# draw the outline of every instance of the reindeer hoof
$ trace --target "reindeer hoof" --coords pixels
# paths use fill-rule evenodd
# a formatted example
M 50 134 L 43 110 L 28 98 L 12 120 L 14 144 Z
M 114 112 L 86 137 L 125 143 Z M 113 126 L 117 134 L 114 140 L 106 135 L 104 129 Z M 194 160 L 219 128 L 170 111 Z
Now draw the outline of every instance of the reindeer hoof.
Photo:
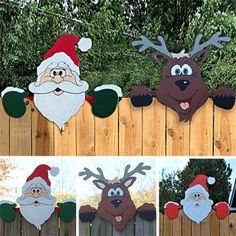
M 96 209 L 90 206 L 91 205 L 87 205 L 85 206 L 81 206 L 79 212 L 79 217 L 82 222 L 91 222 L 95 217 L 96 213 Z
M 211 96 L 214 103 L 214 105 L 215 105 L 221 108 L 228 110 L 232 109 L 235 103 L 235 94 L 233 90 L 230 88 L 220 87 L 215 91 L 217 92 L 214 92 L 212 96 Z
M 150 210 L 152 211 L 141 211 L 139 214 L 140 218 L 141 218 L 148 221 L 154 221 L 156 218 L 156 211 L 154 210 Z
M 138 107 L 147 106 L 151 104 L 152 102 L 152 92 L 148 87 L 144 86 L 139 86 L 135 88 L 134 88 L 130 94 L 131 98 L 131 103 L 132 101 L 133 106 Z

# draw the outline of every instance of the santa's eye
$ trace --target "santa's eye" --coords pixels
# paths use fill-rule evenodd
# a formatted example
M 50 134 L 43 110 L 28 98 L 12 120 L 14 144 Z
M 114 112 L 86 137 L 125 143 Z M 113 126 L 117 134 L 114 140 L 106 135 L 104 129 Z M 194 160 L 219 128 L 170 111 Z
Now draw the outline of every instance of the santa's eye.
M 58 76 L 64 77 L 65 75 L 65 71 L 63 70 L 59 70 L 58 74 L 60 75 Z
M 192 75 L 192 69 L 188 64 L 184 64 L 182 67 L 182 74 L 185 75 Z
M 116 191 L 116 195 L 119 196 L 123 196 L 124 194 L 122 189 L 121 188 L 117 188 Z
M 41 189 L 37 189 L 37 191 L 36 192 L 40 194 L 42 192 Z
M 181 69 L 180 65 L 174 65 L 171 69 L 171 75 L 174 76 L 182 74 L 181 73 Z
M 109 188 L 108 195 L 109 197 L 114 196 L 115 196 L 116 193 L 114 189 L 112 187 L 110 190 Z
M 31 190 L 32 195 L 33 194 L 36 193 L 36 189 L 34 188 L 32 189 Z
M 57 75 L 57 71 L 55 70 L 51 70 L 50 75 L 51 77 L 55 77 Z

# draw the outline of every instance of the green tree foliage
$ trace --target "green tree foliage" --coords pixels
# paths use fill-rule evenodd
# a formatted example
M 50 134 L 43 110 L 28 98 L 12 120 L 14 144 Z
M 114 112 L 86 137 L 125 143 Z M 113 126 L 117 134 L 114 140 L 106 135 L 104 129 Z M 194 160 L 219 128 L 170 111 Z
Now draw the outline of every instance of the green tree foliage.
M 230 177 L 232 172 L 229 164 L 227 165 L 224 159 L 190 159 L 187 164 L 182 171 L 175 172 L 165 175 L 165 171 L 163 169 L 162 175 L 162 179 L 160 183 L 160 211 L 163 212 L 165 203 L 169 201 L 174 201 L 179 203 L 184 198 L 184 194 L 187 189 L 189 185 L 194 179 L 196 175 L 201 174 L 206 174 L 204 175 L 215 177 L 216 181 L 214 185 L 210 185 L 209 190 L 209 195 L 212 200 L 216 203 L 222 201 L 228 202 L 229 196 L 231 189 Z
M 82 36 L 87 36 L 93 38 L 93 48 L 86 54 L 78 53 L 81 63 L 81 78 L 87 81 L 92 89 L 96 86 L 106 83 L 115 83 L 122 87 L 125 96 L 134 85 L 146 85 L 154 89 L 159 83 L 162 67 L 156 64 L 150 60 L 150 51 L 141 54 L 129 44 L 140 34 L 144 34 L 154 40 L 159 33 L 164 36 L 170 51 L 178 52 L 184 48 L 188 51 L 192 46 L 196 35 L 201 32 L 205 40 L 218 30 L 232 38 L 232 42 L 225 45 L 224 49 L 220 50 L 213 48 L 208 62 L 202 66 L 203 77 L 210 90 L 219 85 L 227 85 L 236 88 L 236 74 L 235 57 L 236 47 L 235 43 L 236 35 L 236 8 L 235 1 L 231 0 L 224 1 L 218 0 L 136 0 L 102 0 L 96 5 L 89 0 L 68 0 L 64 1 L 56 0 L 42 0 L 38 1 L 14 0 L 10 1 L 2 0 L 0 4 L 0 90 L 9 85 L 17 86 L 26 89 L 29 82 L 36 80 L 36 69 L 42 60 L 44 54 L 53 44 L 58 36 L 66 32 Z

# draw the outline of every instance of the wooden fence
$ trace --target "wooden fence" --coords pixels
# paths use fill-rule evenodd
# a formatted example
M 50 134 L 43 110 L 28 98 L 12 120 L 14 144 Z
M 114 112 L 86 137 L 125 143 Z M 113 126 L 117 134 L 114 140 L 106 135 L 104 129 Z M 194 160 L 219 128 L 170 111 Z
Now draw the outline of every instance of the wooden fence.
M 37 230 L 34 226 L 27 222 L 20 214 L 16 214 L 16 217 L 14 221 L 9 223 L 5 223 L 0 219 L 0 235 L 3 236 L 76 236 L 76 220 L 75 218 L 72 222 L 66 223 L 62 222 L 58 217 L 58 213 L 54 213 L 49 220 L 42 225 L 42 227 L 41 231 Z
M 213 106 L 212 101 L 208 100 L 206 104 L 196 112 L 191 122 L 179 122 L 178 117 L 176 113 L 160 104 L 155 100 L 150 106 L 143 108 L 136 108 L 132 106 L 130 99 L 125 98 L 120 102 L 119 106 L 112 116 L 103 119 L 94 117 L 91 111 L 90 105 L 86 102 L 79 113 L 68 122 L 65 126 L 65 131 L 61 134 L 59 130 L 55 125 L 44 118 L 41 115 L 31 102 L 27 107 L 27 112 L 22 118 L 16 119 L 8 117 L 0 103 L 0 155 L 90 155 L 134 155 L 138 156 L 145 155 L 229 155 L 236 155 L 236 106 L 229 112 Z
M 156 221 L 151 222 L 144 220 L 141 219 L 138 215 L 134 217 L 134 219 L 128 222 L 126 226 L 122 232 L 119 232 L 115 230 L 113 226 L 96 215 L 95 219 L 91 222 L 87 223 L 79 222 L 79 236 L 156 236 Z
M 178 219 L 172 220 L 168 219 L 167 216 L 160 213 L 159 216 L 159 235 L 162 236 L 235 236 L 236 234 L 236 213 L 231 213 L 226 219 L 222 220 L 220 220 L 216 217 L 215 212 L 213 212 L 200 224 L 195 223 L 190 220 L 185 216 L 183 212 L 180 212 Z

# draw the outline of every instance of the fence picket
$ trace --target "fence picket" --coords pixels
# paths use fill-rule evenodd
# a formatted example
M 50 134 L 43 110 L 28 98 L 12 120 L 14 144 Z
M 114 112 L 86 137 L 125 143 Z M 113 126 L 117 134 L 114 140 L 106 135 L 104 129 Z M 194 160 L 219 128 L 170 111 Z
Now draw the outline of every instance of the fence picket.
M 9 137 L 10 131 L 10 119 L 5 112 L 3 107 L 1 103 L 1 98 L 0 101 L 0 155 L 2 156 L 11 154 L 10 153 L 10 135 Z
M 190 236 L 192 233 L 192 227 L 191 220 L 189 218 L 185 217 L 183 212 L 181 212 L 182 218 L 182 235 L 185 236 Z
M 229 219 L 228 217 L 223 220 L 220 220 L 220 236 L 228 236 L 229 234 Z
M 104 235 L 108 236 L 112 235 L 112 225 L 102 219 L 96 215 L 94 220 L 92 222 L 91 231 L 91 235 L 96 236 L 106 236 Z
M 76 219 L 74 219 L 70 222 L 68 222 L 66 223 L 61 220 L 60 221 L 60 231 L 59 236 L 76 236 Z M 84 236 L 86 236 L 85 234 Z
M 210 225 L 211 222 L 210 221 L 210 216 L 209 216 L 202 222 L 201 227 L 201 236 L 208 235 L 210 236 L 210 228 L 211 230 Z
M 95 155 L 95 135 L 94 131 L 95 127 L 95 119 L 91 111 L 91 106 L 89 103 L 85 102 L 78 114 L 76 116 L 76 123 L 77 133 L 76 138 L 77 136 L 77 143 L 76 141 L 77 147 L 77 155 L 86 156 L 91 156 Z
M 213 102 L 209 99 L 204 106 L 195 113 L 190 124 L 190 155 L 208 156 L 212 156 L 213 144 Z
M 30 102 L 27 106 L 25 115 L 23 117 L 19 118 L 10 118 L 10 155 L 30 156 L 32 152 L 31 151 L 31 139 L 32 141 L 31 132 L 31 104 Z
M 21 220 L 22 218 L 22 235 L 25 236 L 38 236 L 40 235 L 40 231 L 36 229 L 36 227 L 28 222 L 22 217 Z
M 210 217 L 210 236 L 220 236 L 220 227 L 219 220 L 216 215 L 217 214 L 213 214 L 213 212 Z
M 34 105 L 32 102 L 32 151 L 32 155 L 39 156 L 44 155 L 48 156 L 52 156 L 54 154 L 53 149 L 53 123 L 44 118 Z
M 235 236 L 236 234 L 236 214 L 231 214 L 229 217 L 229 236 Z
M 54 212 L 48 221 L 47 221 L 42 225 L 40 233 L 40 236 L 59 236 L 58 225 L 59 224 L 58 213 L 56 212 Z
M 116 231 L 114 227 L 113 228 L 113 232 L 112 236 L 127 236 L 127 235 L 131 236 L 135 236 L 135 229 L 133 221 L 134 220 L 130 220 L 125 227 L 121 232 Z M 147 235 L 149 235 L 148 233 Z
M 0 235 L 4 235 L 4 223 L 2 219 L 0 217 Z
M 19 232 L 21 232 L 21 218 L 20 214 L 16 214 L 16 216 L 14 220 L 15 221 L 9 222 L 11 223 L 5 222 L 4 225 L 4 234 L 2 235 L 7 236 L 12 236 L 19 235 Z

